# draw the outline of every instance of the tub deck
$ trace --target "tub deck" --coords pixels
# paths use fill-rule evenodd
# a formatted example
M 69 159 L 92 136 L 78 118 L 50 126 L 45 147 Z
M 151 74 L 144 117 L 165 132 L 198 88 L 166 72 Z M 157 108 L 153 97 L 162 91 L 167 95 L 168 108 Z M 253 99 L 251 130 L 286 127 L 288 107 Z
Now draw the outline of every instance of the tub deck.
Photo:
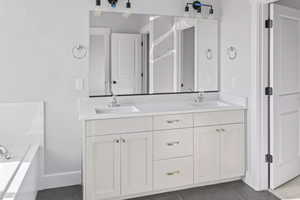
M 20 148 L 16 151 L 11 151 L 12 157 L 12 158 L 8 160 L 2 159 L 0 161 L 0 199 L 3 199 L 3 197 L 5 193 L 13 179 L 19 168 L 29 148 L 30 147 L 22 147 L 24 148 Z

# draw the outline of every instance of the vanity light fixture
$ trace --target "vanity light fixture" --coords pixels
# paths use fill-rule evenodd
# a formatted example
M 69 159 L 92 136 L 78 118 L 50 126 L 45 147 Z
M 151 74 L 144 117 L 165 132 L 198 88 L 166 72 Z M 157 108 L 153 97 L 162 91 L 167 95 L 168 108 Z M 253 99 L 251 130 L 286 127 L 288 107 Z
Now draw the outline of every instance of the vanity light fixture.
M 111 6 L 111 7 L 115 8 L 117 6 L 118 0 L 108 0 L 108 1 Z
M 131 4 L 130 0 L 128 0 L 126 4 L 126 8 L 131 8 Z
M 119 0 L 107 0 L 109 4 L 110 4 L 112 8 L 116 8 L 117 5 Z M 131 8 L 131 2 L 132 1 L 128 0 L 127 1 L 125 5 L 126 8 Z M 96 7 L 100 7 L 101 5 L 101 0 L 95 0 L 96 2 Z
M 96 0 L 96 5 L 97 7 L 101 6 L 101 0 Z
M 197 0 L 191 3 L 187 2 L 189 3 L 186 3 L 185 10 L 185 12 L 189 12 L 190 8 L 190 6 L 199 13 L 203 12 L 202 11 L 202 7 L 208 7 L 209 9 L 209 13 L 211 16 L 214 12 L 213 6 L 212 4 L 208 4 L 202 3 L 199 1 Z

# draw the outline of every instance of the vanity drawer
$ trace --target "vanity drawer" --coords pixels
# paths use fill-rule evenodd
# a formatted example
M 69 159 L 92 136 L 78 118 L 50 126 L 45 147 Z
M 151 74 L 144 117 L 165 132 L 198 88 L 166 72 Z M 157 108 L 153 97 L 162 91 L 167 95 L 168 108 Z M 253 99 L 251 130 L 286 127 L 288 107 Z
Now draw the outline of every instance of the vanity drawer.
M 126 118 L 114 119 L 98 120 L 88 121 L 87 124 L 87 136 L 92 136 L 109 134 L 122 133 L 140 132 L 147 131 L 152 131 L 152 117 L 140 117 L 136 118 Z
M 186 129 L 179 129 L 163 131 L 158 131 L 154 132 L 153 140 L 154 142 L 154 160 L 158 160 L 172 158 L 187 156 L 189 156 L 193 155 L 193 130 L 192 128 L 188 128 Z
M 238 110 L 236 111 L 232 111 L 216 112 L 200 113 L 196 113 L 194 116 L 194 122 L 195 126 L 207 126 L 225 124 L 240 123 L 244 123 L 244 111 L 242 110 Z
M 153 127 L 154 125 L 154 130 L 160 130 L 171 129 L 182 128 L 193 127 L 193 115 L 191 114 L 181 114 L 179 115 L 170 115 L 158 116 L 154 116 Z
M 187 158 L 169 159 L 171 160 L 156 161 L 154 164 L 154 190 L 158 190 L 163 189 L 189 185 L 193 184 L 193 157 L 185 157 Z

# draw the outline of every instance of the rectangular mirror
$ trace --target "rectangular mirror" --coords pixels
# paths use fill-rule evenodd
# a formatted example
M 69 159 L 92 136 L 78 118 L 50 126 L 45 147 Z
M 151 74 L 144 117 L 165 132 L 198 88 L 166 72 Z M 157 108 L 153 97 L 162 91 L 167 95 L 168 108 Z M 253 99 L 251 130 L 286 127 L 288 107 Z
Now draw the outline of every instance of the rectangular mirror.
M 206 20 L 195 18 L 191 18 L 168 16 L 156 16 L 140 14 L 109 12 L 100 12 L 92 11 L 90 15 L 89 74 L 89 90 L 90 96 L 122 95 L 147 94 L 174 93 L 186 92 L 209 91 L 218 91 L 219 70 L 218 37 L 218 22 L 215 20 Z

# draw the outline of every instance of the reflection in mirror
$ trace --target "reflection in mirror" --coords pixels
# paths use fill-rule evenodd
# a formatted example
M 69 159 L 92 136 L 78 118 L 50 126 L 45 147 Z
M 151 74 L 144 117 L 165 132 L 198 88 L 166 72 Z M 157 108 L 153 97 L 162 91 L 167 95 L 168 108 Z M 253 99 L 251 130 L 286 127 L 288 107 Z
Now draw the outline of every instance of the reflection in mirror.
M 90 96 L 117 95 L 146 94 L 186 92 L 201 91 L 214 91 L 218 90 L 218 43 L 217 22 L 212 20 L 208 21 L 197 19 L 167 16 L 156 16 L 136 14 L 122 13 L 103 12 L 97 15 L 92 12 L 90 14 L 90 49 L 89 58 L 90 62 L 89 73 L 89 88 Z M 210 56 L 208 57 L 208 48 Z

